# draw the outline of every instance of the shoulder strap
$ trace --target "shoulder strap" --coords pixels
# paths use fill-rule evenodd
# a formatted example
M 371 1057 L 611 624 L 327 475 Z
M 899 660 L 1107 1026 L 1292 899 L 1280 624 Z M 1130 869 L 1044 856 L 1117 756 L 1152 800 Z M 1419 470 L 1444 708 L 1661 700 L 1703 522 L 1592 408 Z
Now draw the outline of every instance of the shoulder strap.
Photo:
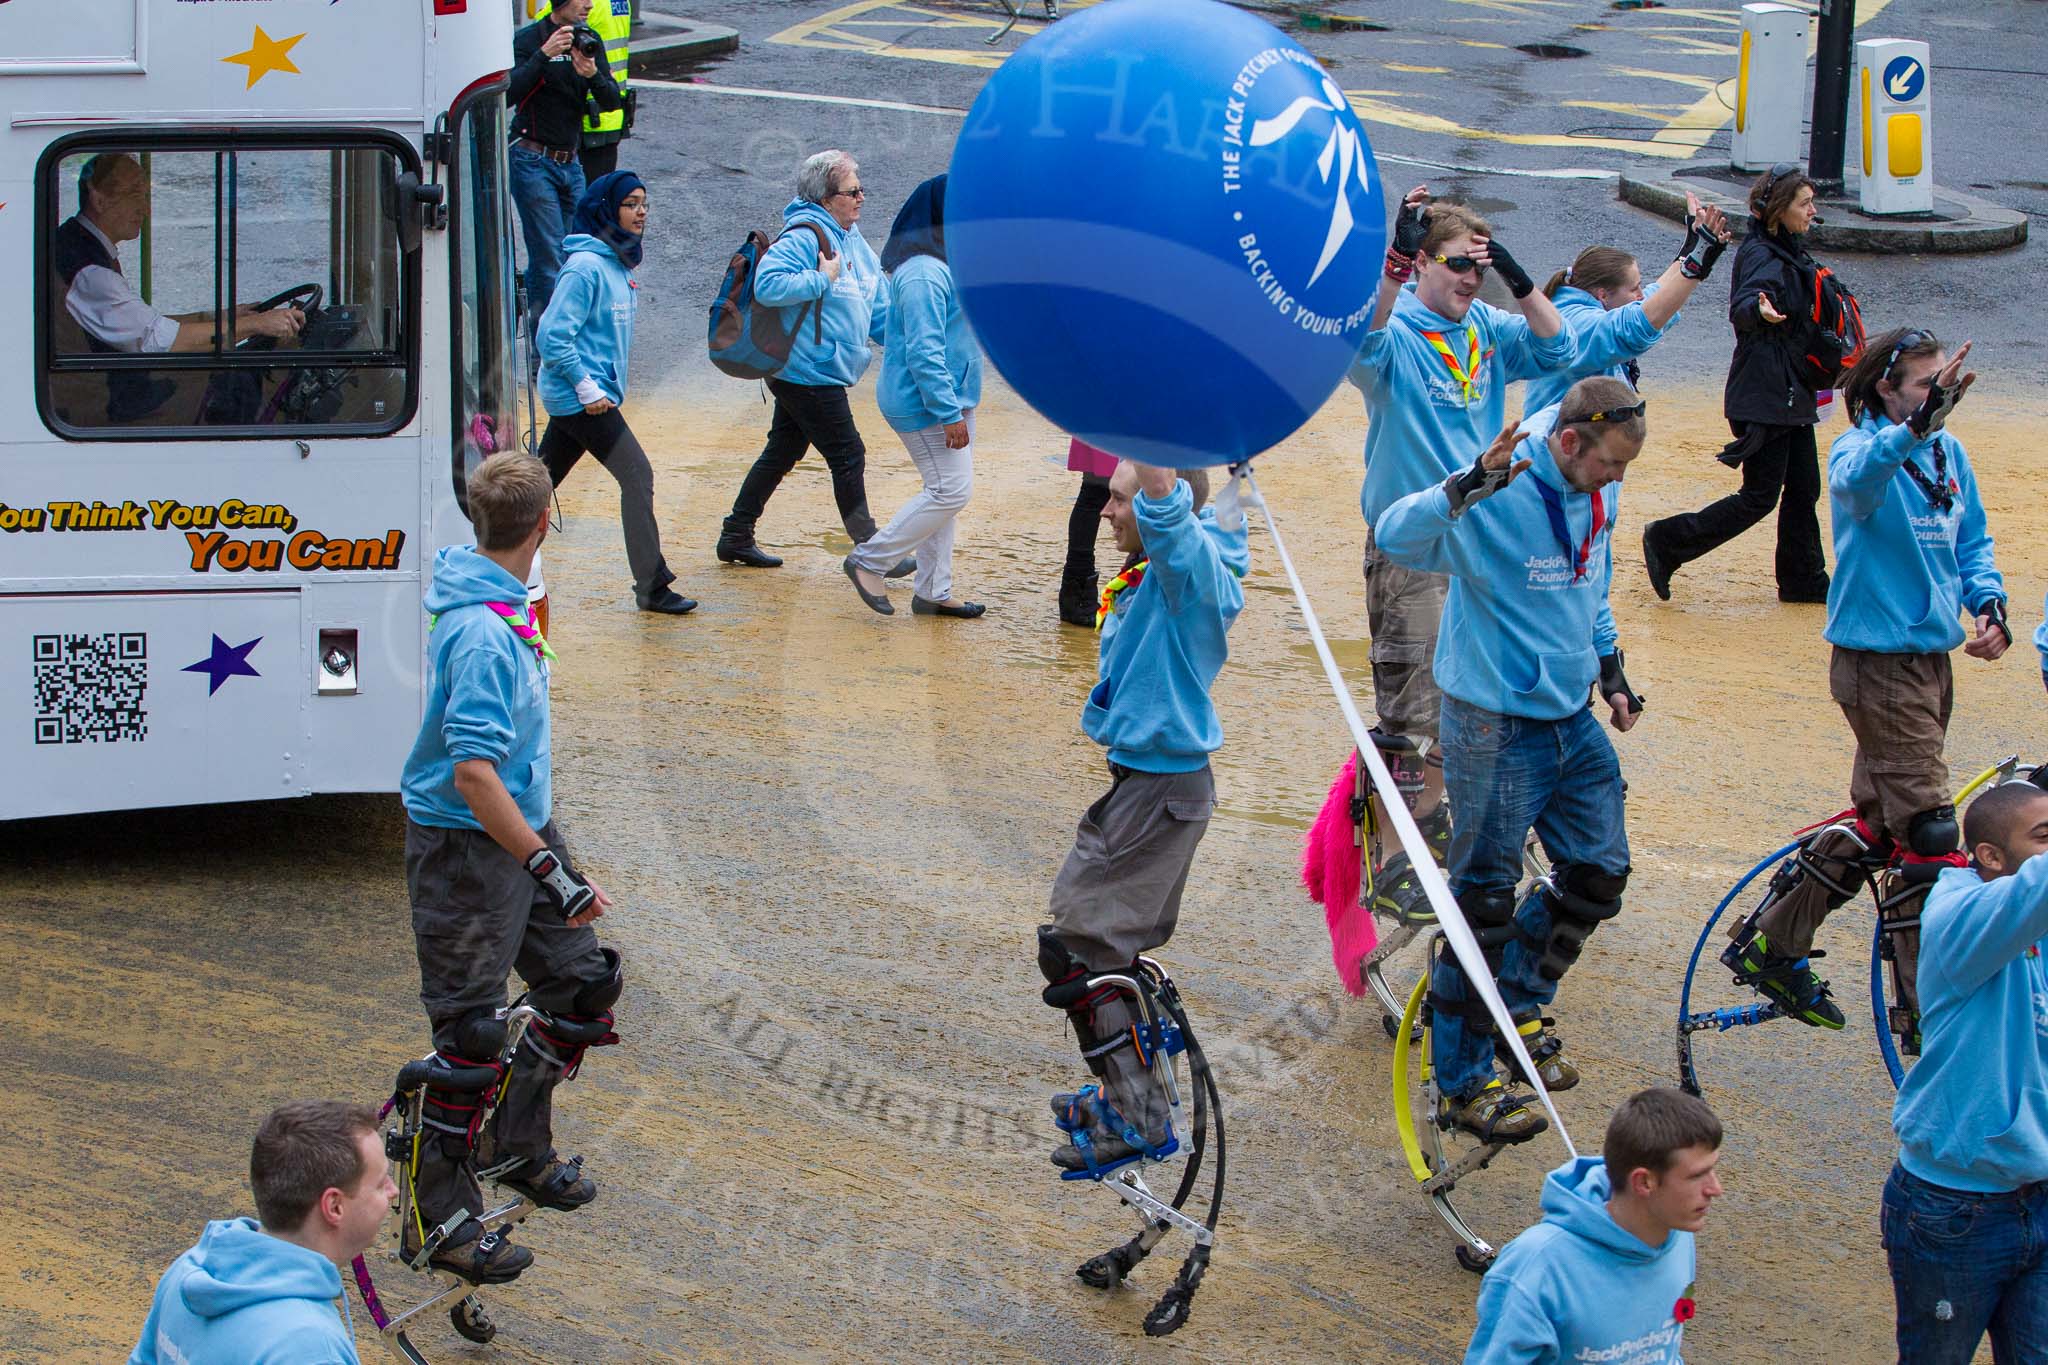
M 777 240 L 800 227 L 807 229 L 817 238 L 820 259 L 830 259 L 836 254 L 822 226 L 814 221 L 801 220 L 797 223 L 786 226 L 783 233 L 778 235 Z M 822 344 L 822 300 L 812 300 L 805 303 L 805 308 L 811 309 L 814 332 L 814 344 Z M 804 314 L 800 312 L 794 330 L 800 330 Z

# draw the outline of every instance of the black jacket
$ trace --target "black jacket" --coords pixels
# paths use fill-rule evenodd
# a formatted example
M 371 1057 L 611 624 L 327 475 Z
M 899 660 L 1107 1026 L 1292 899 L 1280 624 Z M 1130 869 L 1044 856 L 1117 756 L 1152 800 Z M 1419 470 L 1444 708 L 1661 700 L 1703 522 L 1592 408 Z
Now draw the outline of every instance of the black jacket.
M 1737 340 L 1724 391 L 1724 414 L 1731 423 L 1761 423 L 1780 426 L 1814 425 L 1818 422 L 1814 391 L 1803 383 L 1796 363 L 1812 326 L 1810 302 L 1814 264 L 1798 237 L 1780 233 L 1767 235 L 1753 217 L 1735 258 L 1730 287 L 1729 315 Z M 1766 295 L 1786 320 L 1781 323 L 1765 322 L 1759 310 L 1759 299 Z
M 513 44 L 514 66 L 508 81 L 507 100 L 513 110 L 511 130 L 514 137 L 530 138 L 553 150 L 575 150 L 579 147 L 587 100 L 594 100 L 599 109 L 609 111 L 621 108 L 624 102 L 602 53 L 596 59 L 596 75 L 588 79 L 577 74 L 569 53 L 550 59 L 539 51 L 558 26 L 549 15 L 517 31 Z

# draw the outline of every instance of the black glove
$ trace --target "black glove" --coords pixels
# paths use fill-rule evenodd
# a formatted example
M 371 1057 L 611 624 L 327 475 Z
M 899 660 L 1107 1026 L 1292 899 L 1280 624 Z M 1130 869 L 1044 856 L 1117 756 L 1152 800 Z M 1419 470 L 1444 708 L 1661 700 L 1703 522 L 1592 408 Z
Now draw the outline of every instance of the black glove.
M 1486 469 L 1481 460 L 1466 469 L 1449 477 L 1443 485 L 1450 503 L 1450 515 L 1454 520 L 1478 502 L 1490 496 L 1506 485 L 1514 475 L 1514 462 L 1511 457 L 1509 463 L 1497 469 Z
M 1684 245 L 1678 258 L 1682 274 L 1688 279 L 1703 280 L 1708 278 L 1714 265 L 1726 248 L 1726 243 L 1700 227 L 1694 218 L 1688 216 L 1686 220 L 1687 234 Z
M 1392 246 L 1395 251 L 1412 258 L 1420 251 L 1427 232 L 1428 210 L 1426 203 L 1403 205 L 1397 213 L 1395 221 Z
M 573 918 L 589 908 L 595 899 L 595 894 L 587 881 L 546 846 L 535 852 L 524 865 L 529 874 L 544 888 L 566 918 Z
M 1975 616 L 1989 618 L 1990 625 L 2004 634 L 2008 648 L 2013 644 L 2013 638 L 2008 621 L 2005 599 L 1995 597 L 1987 600 L 1975 609 Z
M 1491 265 L 1516 299 L 1524 298 L 1534 291 L 1535 285 L 1532 279 L 1507 250 L 1495 239 L 1489 239 L 1487 249 Z
M 1646 701 L 1644 697 L 1634 692 L 1625 676 L 1623 651 L 1618 648 L 1611 654 L 1600 656 L 1599 663 L 1600 669 L 1598 687 L 1603 701 L 1614 695 L 1623 695 L 1627 700 L 1627 711 L 1633 715 L 1638 715 L 1645 709 Z
M 1928 395 L 1914 412 L 1909 415 L 1907 424 L 1916 437 L 1922 438 L 1943 428 L 1947 416 L 1960 400 L 1964 387 L 1960 379 L 1953 385 L 1942 385 L 1938 374 L 1930 383 Z

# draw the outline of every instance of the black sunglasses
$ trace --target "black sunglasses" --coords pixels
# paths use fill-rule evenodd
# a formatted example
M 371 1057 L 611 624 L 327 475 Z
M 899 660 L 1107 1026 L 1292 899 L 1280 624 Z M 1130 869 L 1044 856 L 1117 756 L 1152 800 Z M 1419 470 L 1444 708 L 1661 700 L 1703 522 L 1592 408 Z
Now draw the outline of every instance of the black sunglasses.
M 1804 167 L 1795 162 L 1781 162 L 1773 165 L 1768 171 L 1762 189 L 1762 197 L 1767 201 L 1779 182 L 1790 176 L 1800 175 L 1804 173 Z
M 1646 414 L 1646 399 L 1633 405 L 1600 410 L 1586 415 L 1567 418 L 1560 417 L 1560 426 L 1602 423 L 1614 424 L 1627 421 Z
M 1900 338 L 1890 351 L 1883 374 L 1884 379 L 1890 379 L 1894 373 L 1898 362 L 1904 353 L 1918 348 L 1924 344 L 1936 342 L 1934 334 L 1917 329 L 1908 329 Z
M 1459 273 L 1476 270 L 1482 278 L 1489 267 L 1468 256 L 1461 255 L 1449 257 L 1439 254 L 1431 258 L 1437 263 L 1442 264 L 1454 272 Z

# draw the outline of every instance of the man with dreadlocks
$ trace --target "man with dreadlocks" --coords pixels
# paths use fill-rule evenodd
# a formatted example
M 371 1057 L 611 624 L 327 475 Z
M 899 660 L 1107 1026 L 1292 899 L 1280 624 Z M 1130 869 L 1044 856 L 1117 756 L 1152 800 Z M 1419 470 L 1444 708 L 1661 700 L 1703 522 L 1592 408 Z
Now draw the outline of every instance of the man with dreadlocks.
M 1243 516 L 1234 496 L 1222 513 L 1201 509 L 1208 496 L 1207 471 L 1165 469 L 1125 460 L 1116 466 L 1103 514 L 1128 562 L 1105 588 L 1100 612 L 1099 677 L 1083 711 L 1083 729 L 1106 750 L 1113 786 L 1087 809 L 1051 893 L 1052 922 L 1037 930 L 1038 965 L 1054 989 L 1100 972 L 1123 971 L 1171 938 L 1192 860 L 1214 808 L 1215 787 L 1208 757 L 1223 741 L 1209 691 L 1227 656 L 1227 631 L 1245 604 L 1240 582 L 1249 564 Z M 1062 1006 L 1068 1010 L 1085 1062 L 1101 1086 L 1052 1097 L 1060 1127 L 1089 1141 L 1059 1146 L 1051 1160 L 1067 1172 L 1107 1166 L 1172 1152 L 1168 1100 L 1153 1078 L 1135 1032 L 1134 1002 L 1118 987 L 1104 986 Z
M 1810 964 L 1814 934 L 1827 915 L 1855 895 L 1872 872 L 1899 858 L 1908 883 L 1930 884 L 1944 867 L 1964 865 L 1943 751 L 1954 696 L 1949 653 L 1959 644 L 1969 656 L 1994 661 L 2011 645 L 2004 589 L 1971 463 L 1945 421 L 1976 376 L 1962 372 L 1970 342 L 1949 356 L 1931 330 L 1906 327 L 1874 339 L 1841 386 L 1852 428 L 1834 441 L 1827 465 L 1837 568 L 1829 593 L 1825 638 L 1834 646 L 1828 684 L 1857 741 L 1850 787 L 1854 818 L 1820 831 L 1779 871 L 1759 908 L 1733 928 L 1723 961 L 1746 983 L 1808 1025 L 1841 1029 L 1845 1019 Z M 1909 1021 L 1918 1013 L 1913 988 L 1917 934 L 1894 942 L 1901 1008 Z M 1917 1052 L 1917 1024 L 1904 1029 L 1907 1048 Z M 1962 617 L 1973 623 L 1967 642 Z

